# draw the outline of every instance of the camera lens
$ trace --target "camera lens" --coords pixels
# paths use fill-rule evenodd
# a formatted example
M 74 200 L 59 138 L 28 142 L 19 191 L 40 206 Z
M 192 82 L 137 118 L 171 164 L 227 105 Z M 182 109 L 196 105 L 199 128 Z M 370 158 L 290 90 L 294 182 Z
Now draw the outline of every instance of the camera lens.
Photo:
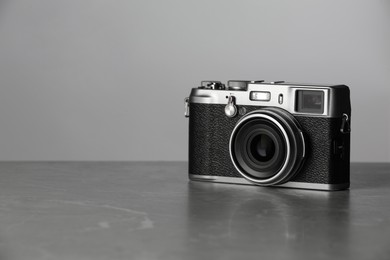
M 279 130 L 276 124 L 266 118 L 256 117 L 258 118 L 252 118 L 242 123 L 237 131 L 233 145 L 235 146 L 233 151 L 236 159 L 242 170 L 257 178 L 267 178 L 273 175 L 282 168 L 284 160 L 286 156 L 286 146 L 283 135 L 283 132 Z
M 304 140 L 298 124 L 294 117 L 283 110 L 277 109 L 262 109 L 250 113 L 245 116 L 238 122 L 233 131 L 230 140 L 230 155 L 233 163 L 239 173 L 251 181 L 263 185 L 273 185 L 282 183 L 294 176 L 302 161 L 304 150 Z
M 256 136 L 255 136 L 250 143 L 250 150 L 252 157 L 259 161 L 264 162 L 266 162 L 270 160 L 275 154 L 275 144 L 273 140 L 268 136 L 264 134 L 260 134 Z

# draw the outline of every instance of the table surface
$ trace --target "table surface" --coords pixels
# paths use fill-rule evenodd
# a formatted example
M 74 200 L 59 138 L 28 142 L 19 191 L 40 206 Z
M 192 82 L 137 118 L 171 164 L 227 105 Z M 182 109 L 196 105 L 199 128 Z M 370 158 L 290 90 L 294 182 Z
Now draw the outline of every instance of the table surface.
M 187 163 L 183 162 L 0 162 L 0 259 L 32 260 L 37 259 L 152 259 L 318 259 L 390 259 L 390 164 L 351 164 L 351 190 L 332 192 L 279 188 L 271 188 L 243 185 L 192 182 L 187 180 Z

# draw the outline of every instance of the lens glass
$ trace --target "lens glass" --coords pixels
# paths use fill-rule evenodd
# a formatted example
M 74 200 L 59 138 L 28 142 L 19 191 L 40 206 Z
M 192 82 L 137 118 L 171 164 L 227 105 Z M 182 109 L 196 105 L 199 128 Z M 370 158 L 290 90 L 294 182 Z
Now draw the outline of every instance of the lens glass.
M 263 178 L 268 178 L 278 173 L 284 164 L 286 157 L 286 142 L 282 132 L 273 122 L 264 118 L 254 118 L 247 121 L 240 126 L 233 137 L 234 138 L 233 147 L 233 156 L 235 157 L 236 165 L 240 168 L 241 172 L 244 172 L 254 178 L 262 179 Z
M 282 109 L 274 108 L 264 108 L 251 112 L 244 116 L 239 120 L 234 128 L 230 137 L 229 146 L 230 157 L 235 168 L 240 175 L 254 183 L 267 186 L 281 184 L 289 181 L 297 174 L 303 162 L 305 153 L 305 143 L 302 130 L 297 120 L 288 112 Z
M 272 139 L 267 135 L 263 134 L 259 134 L 253 138 L 250 144 L 250 149 L 252 157 L 261 162 L 266 162 L 270 160 L 275 154 L 275 145 Z

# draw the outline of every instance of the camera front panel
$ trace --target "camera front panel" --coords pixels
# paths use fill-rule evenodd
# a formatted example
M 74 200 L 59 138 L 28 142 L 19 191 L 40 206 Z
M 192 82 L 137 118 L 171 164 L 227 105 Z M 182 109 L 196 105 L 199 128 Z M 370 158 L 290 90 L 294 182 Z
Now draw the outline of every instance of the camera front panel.
M 224 106 L 216 104 L 203 104 L 191 103 L 191 114 L 189 122 L 189 173 L 193 175 L 216 176 L 226 177 L 243 178 L 233 165 L 229 152 L 229 141 L 233 130 L 239 119 L 246 115 L 239 115 L 233 118 L 228 118 L 224 113 Z M 305 141 L 305 159 L 298 173 L 289 181 L 305 183 L 334 184 L 349 183 L 349 148 L 349 135 L 341 134 L 339 130 L 340 124 L 342 123 L 340 118 L 328 118 L 295 116 L 302 128 Z M 242 106 L 247 113 L 261 109 L 264 107 Z M 342 145 L 347 148 L 341 150 L 337 149 Z

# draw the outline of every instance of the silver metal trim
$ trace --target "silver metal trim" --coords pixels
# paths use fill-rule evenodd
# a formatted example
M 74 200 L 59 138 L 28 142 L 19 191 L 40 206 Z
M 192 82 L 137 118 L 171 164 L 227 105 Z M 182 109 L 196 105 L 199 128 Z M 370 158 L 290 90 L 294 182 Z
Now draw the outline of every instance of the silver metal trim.
M 294 115 L 298 115 L 316 117 L 341 117 L 344 112 L 349 109 L 347 107 L 337 106 L 330 104 L 337 101 L 335 97 L 337 91 L 331 88 L 338 85 L 296 85 L 292 83 L 275 84 L 256 82 L 255 83 L 249 82 L 248 87 L 246 91 L 240 91 L 225 89 L 227 90 L 216 90 L 193 88 L 190 95 L 190 103 L 215 104 L 226 104 L 226 97 L 233 96 L 235 97 L 237 106 L 243 105 L 250 106 L 264 106 L 269 107 L 269 106 L 281 108 L 289 112 Z M 324 111 L 322 114 L 304 113 L 296 112 L 295 106 L 296 96 L 296 91 L 301 90 L 324 91 Z M 271 92 L 271 97 L 269 101 L 250 100 L 250 94 L 253 91 Z M 283 95 L 283 103 L 280 104 L 279 99 L 279 95 Z
M 288 173 L 284 178 L 283 175 L 285 175 L 284 171 L 288 163 L 290 156 L 290 142 L 287 134 L 285 130 L 281 124 L 276 120 L 272 117 L 264 114 L 254 113 L 244 117 L 239 120 L 235 126 L 230 137 L 229 144 L 229 154 L 232 162 L 236 170 L 245 178 L 255 183 L 264 184 L 266 183 L 271 184 L 276 183 L 282 181 L 286 177 L 288 177 Z M 233 137 L 238 127 L 240 127 L 242 123 L 252 118 L 258 118 L 258 117 L 267 119 L 275 124 L 279 129 L 282 133 L 286 143 L 286 159 L 281 169 L 275 175 L 270 178 L 265 179 L 264 181 L 257 179 L 253 178 L 242 172 L 236 164 L 232 152 L 232 147 Z
M 295 182 L 288 182 L 280 185 L 274 185 L 271 187 L 294 188 L 302 189 L 319 190 L 327 191 L 344 190 L 350 188 L 350 183 L 332 184 L 307 183 Z M 219 176 L 201 175 L 189 174 L 189 180 L 210 182 L 225 183 L 251 185 L 262 186 L 249 181 L 244 178 L 236 177 L 227 177 Z
M 306 144 L 304 136 L 302 131 L 299 131 L 303 144 L 303 148 L 302 157 L 303 159 L 306 155 Z

